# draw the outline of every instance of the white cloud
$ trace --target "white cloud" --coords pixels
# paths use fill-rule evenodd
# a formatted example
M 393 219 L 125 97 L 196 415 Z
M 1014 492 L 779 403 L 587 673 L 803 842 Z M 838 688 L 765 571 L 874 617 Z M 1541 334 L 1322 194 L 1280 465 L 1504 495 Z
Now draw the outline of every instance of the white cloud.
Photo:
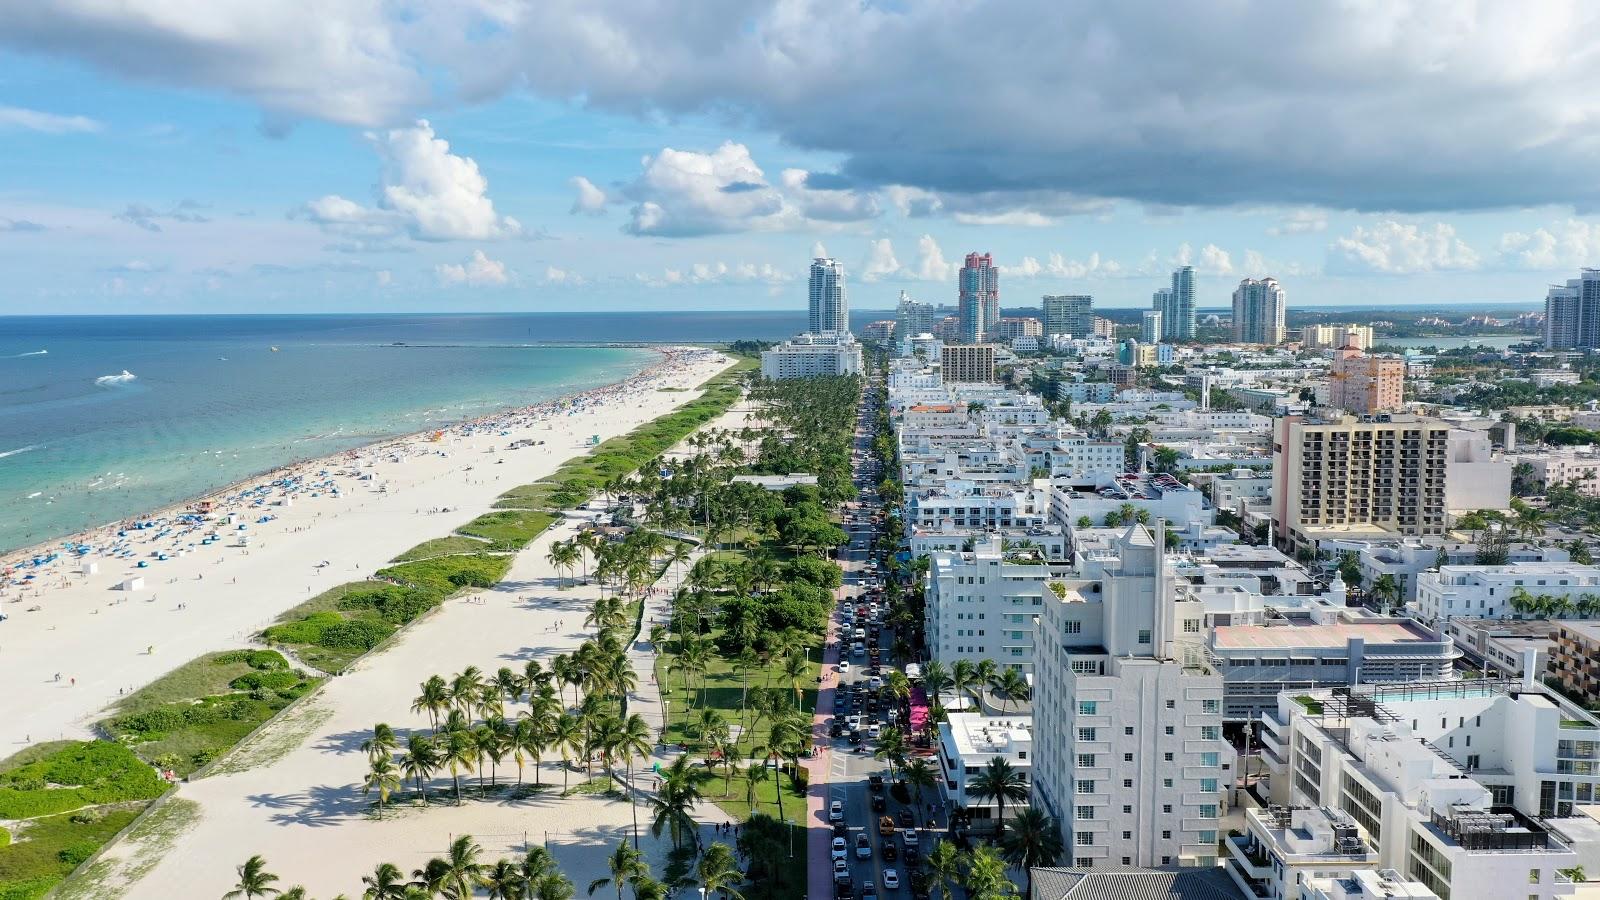
M 1000 266 L 1001 272 L 1006 277 L 1027 279 L 1047 276 L 1055 278 L 1074 279 L 1092 279 L 1118 277 L 1124 273 L 1123 266 L 1115 260 L 1104 258 L 1097 252 L 1093 252 L 1084 260 L 1068 260 L 1061 253 L 1051 252 L 1043 264 L 1035 257 L 1025 256 L 1018 266 Z
M 828 178 L 800 169 L 785 169 L 774 185 L 743 144 L 727 141 L 710 153 L 669 148 L 642 159 L 640 175 L 613 194 L 603 192 L 581 177 L 572 180 L 580 194 L 573 211 L 598 212 L 611 202 L 633 202 L 625 231 L 634 235 L 690 236 L 751 231 L 806 230 L 875 218 L 880 210 L 873 196 L 826 184 Z
M 0 45 L 16 52 L 69 58 L 128 78 L 247 97 L 276 118 L 304 116 L 380 128 L 425 108 L 524 90 L 650 121 L 682 121 L 712 115 L 755 124 L 792 148 L 835 156 L 856 190 L 907 184 L 945 198 L 994 191 L 1041 191 L 1185 207 L 1273 204 L 1412 211 L 1600 202 L 1600 188 L 1589 175 L 1600 123 L 1593 96 L 1600 60 L 1587 49 L 1600 17 L 1597 4 L 1458 3 L 1445 0 L 1370 2 L 1245 0 L 1225 4 L 1111 5 L 1084 0 L 1018 0 L 974 29 L 951 29 L 970 9 L 967 0 L 908 3 L 640 3 L 627 0 L 534 4 L 487 0 L 445 0 L 424 4 L 356 0 L 178 3 L 57 0 L 0 5 Z M 864 85 L 903 85 L 891 104 Z M 952 113 L 951 96 L 984 98 Z
M 1567 220 L 1535 229 L 1531 233 L 1509 232 L 1502 235 L 1498 244 L 1499 258 L 1503 264 L 1517 268 L 1537 270 L 1571 269 L 1594 265 L 1600 257 L 1600 226 L 1576 219 Z
M 505 285 L 509 279 L 507 267 L 503 262 L 491 259 L 481 250 L 475 250 L 470 258 L 462 264 L 439 264 L 434 268 L 440 283 L 449 286 L 463 285 L 476 287 Z
M 955 264 L 945 260 L 941 248 L 935 239 L 929 234 L 923 234 L 918 243 L 918 260 L 916 268 L 916 278 L 925 281 L 946 281 L 954 277 L 959 267 Z
M 86 133 L 99 131 L 102 127 L 101 123 L 93 119 L 79 115 L 62 115 L 13 106 L 0 105 L 0 129 L 18 129 L 53 134 Z
M 891 240 L 887 238 L 870 240 L 867 255 L 860 268 L 860 280 L 870 283 L 896 276 L 900 271 L 901 265 L 895 255 Z
M 1391 275 L 1474 269 L 1479 265 L 1478 253 L 1457 237 L 1454 227 L 1438 221 L 1430 227 L 1384 219 L 1368 229 L 1357 225 L 1350 235 L 1336 239 L 1328 248 L 1328 270 L 1337 273 L 1361 274 L 1370 273 Z
M 376 285 L 381 288 L 385 288 L 391 286 L 393 282 L 393 276 L 391 270 L 380 270 L 374 273 L 374 280 Z
M 1284 214 L 1277 224 L 1268 229 L 1268 234 L 1276 236 L 1292 235 L 1323 232 L 1328 226 L 1327 212 L 1319 209 L 1301 209 L 1290 211 Z
M 1196 266 L 1197 270 L 1204 273 L 1220 275 L 1226 275 L 1233 274 L 1234 270 L 1229 253 L 1214 244 L 1208 244 L 1201 250 L 1199 262 Z
M 636 273 L 634 277 L 636 281 L 650 287 L 664 287 L 687 284 L 760 284 L 776 285 L 794 280 L 795 276 L 768 263 L 739 263 L 731 266 L 724 262 L 692 263 L 687 269 L 666 268 L 660 274 Z
M 588 214 L 595 215 L 602 214 L 605 210 L 607 199 L 606 193 L 586 178 L 581 176 L 575 176 L 568 181 L 577 193 L 569 213 L 576 214 Z
M 488 194 L 488 183 L 473 159 L 451 153 L 448 142 L 436 136 L 428 120 L 418 120 L 415 125 L 366 135 L 382 160 L 382 179 L 375 207 L 367 207 L 338 195 L 329 195 L 305 203 L 295 212 L 344 237 L 381 238 L 405 234 L 420 241 L 485 240 L 521 235 L 522 227 L 515 219 L 499 214 Z
M 820 241 L 815 241 L 812 246 L 812 258 L 827 258 L 826 246 Z

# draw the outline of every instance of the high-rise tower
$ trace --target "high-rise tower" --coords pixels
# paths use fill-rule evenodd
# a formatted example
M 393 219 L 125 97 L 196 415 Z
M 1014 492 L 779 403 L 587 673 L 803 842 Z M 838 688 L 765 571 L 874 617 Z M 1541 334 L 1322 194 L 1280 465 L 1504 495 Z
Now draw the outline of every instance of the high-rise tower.
M 960 336 L 963 343 L 983 343 L 989 333 L 999 324 L 999 308 L 998 272 L 989 253 L 980 254 L 968 253 L 959 275 L 959 300 Z
M 832 258 L 818 257 L 813 260 L 810 270 L 809 293 L 809 322 L 808 331 L 813 334 L 849 332 L 848 308 L 845 291 L 845 275 L 842 265 Z
M 1233 293 L 1233 311 L 1232 336 L 1234 341 L 1243 343 L 1275 345 L 1284 341 L 1286 294 L 1275 279 L 1268 277 L 1260 280 L 1244 278 Z

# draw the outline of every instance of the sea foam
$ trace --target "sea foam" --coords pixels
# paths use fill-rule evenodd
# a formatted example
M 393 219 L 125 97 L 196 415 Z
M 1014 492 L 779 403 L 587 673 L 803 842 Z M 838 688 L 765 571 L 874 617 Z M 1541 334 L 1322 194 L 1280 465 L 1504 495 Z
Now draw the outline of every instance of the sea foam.
M 137 376 L 125 369 L 119 374 L 102 376 L 95 379 L 95 384 L 101 386 L 114 386 L 128 383 L 136 380 Z

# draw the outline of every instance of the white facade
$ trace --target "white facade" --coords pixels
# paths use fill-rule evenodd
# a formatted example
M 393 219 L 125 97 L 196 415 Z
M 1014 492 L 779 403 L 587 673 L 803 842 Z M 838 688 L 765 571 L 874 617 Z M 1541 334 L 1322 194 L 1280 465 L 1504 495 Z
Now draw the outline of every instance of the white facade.
M 976 541 L 972 552 L 935 551 L 930 558 L 925 605 L 925 637 L 932 658 L 948 666 L 963 658 L 976 664 L 985 658 L 1030 674 L 1033 667 L 1033 622 L 1043 605 L 1052 568 L 1042 564 L 1017 564 L 1006 560 L 998 535 L 985 535 Z
M 761 372 L 763 378 L 775 380 L 780 379 L 832 376 L 859 375 L 862 370 L 862 354 L 860 346 L 848 332 L 799 335 L 761 354 Z
M 1488 432 L 1452 428 L 1447 436 L 1445 478 L 1445 505 L 1448 510 L 1500 510 L 1509 508 L 1513 463 L 1493 452 Z
M 958 807 L 966 810 L 975 821 L 994 820 L 997 804 L 993 798 L 981 799 L 969 797 L 966 792 L 967 778 L 978 776 L 993 758 L 1004 760 L 1025 780 L 1031 781 L 1033 719 L 1029 715 L 989 716 L 973 713 L 948 713 L 945 721 L 939 723 L 939 763 L 947 798 Z M 1009 809 L 1023 808 L 1024 804 L 1011 803 Z
M 1242 505 L 1247 505 L 1252 501 L 1267 500 L 1271 495 L 1271 478 L 1267 476 L 1250 469 L 1238 469 L 1229 473 L 1219 474 L 1210 481 L 1210 494 L 1213 505 L 1218 509 L 1238 512 Z
M 1050 590 L 1037 623 L 1034 683 L 1035 735 L 1035 802 L 1060 820 L 1068 858 L 1078 867 L 1209 865 L 1215 862 L 1219 818 L 1232 772 L 1232 748 L 1221 736 L 1222 682 L 1203 665 L 1198 646 L 1201 612 L 1198 602 L 1179 601 L 1174 578 L 1151 532 L 1138 525 L 1130 527 L 1115 549 L 1079 557 L 1077 577 Z
M 834 333 L 846 333 L 850 331 L 848 307 L 845 288 L 845 274 L 842 265 L 832 258 L 819 257 L 814 259 L 810 268 L 809 287 L 809 332 L 813 334 Z
M 1516 454 L 1510 458 L 1513 463 L 1526 462 L 1532 466 L 1534 479 L 1544 486 L 1574 484 L 1578 491 L 1587 496 L 1600 496 L 1600 452 L 1594 447 L 1582 447 L 1547 450 L 1535 453 Z
M 1458 616 L 1480 618 L 1537 618 L 1537 614 L 1514 610 L 1511 600 L 1520 587 L 1526 594 L 1568 598 L 1573 607 L 1567 617 L 1587 617 L 1578 610 L 1580 600 L 1586 595 L 1600 596 L 1600 566 L 1561 562 L 1526 562 L 1500 566 L 1443 566 L 1436 572 L 1422 572 L 1417 575 L 1416 612 L 1419 619 L 1430 624 L 1436 624 Z M 1600 609 L 1587 612 L 1592 616 Z
M 1561 774 L 1579 763 L 1592 767 L 1598 735 L 1593 719 L 1569 704 L 1561 705 L 1538 686 L 1466 681 L 1451 684 L 1360 688 L 1348 696 L 1329 691 L 1281 696 L 1276 714 L 1263 718 L 1263 760 L 1268 765 L 1273 802 L 1339 808 L 1354 819 L 1363 838 L 1378 849 L 1380 864 L 1421 882 L 1443 898 L 1553 898 L 1573 895 L 1573 883 L 1557 871 L 1575 866 L 1579 856 L 1532 817 L 1571 815 L 1576 780 L 1591 795 L 1594 777 Z
M 926 528 L 938 527 L 948 522 L 958 527 L 987 528 L 1027 527 L 1048 524 L 1048 493 L 1039 491 L 994 489 L 981 490 L 973 482 L 954 480 L 947 483 L 944 490 L 908 497 L 906 501 L 907 523 Z

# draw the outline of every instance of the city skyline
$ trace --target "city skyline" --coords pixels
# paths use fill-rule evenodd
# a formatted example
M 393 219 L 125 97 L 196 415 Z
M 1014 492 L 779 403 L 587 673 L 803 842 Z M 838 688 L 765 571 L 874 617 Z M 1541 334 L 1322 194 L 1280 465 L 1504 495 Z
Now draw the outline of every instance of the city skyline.
M 66 3 L 0 14 L 0 131 L 10 152 L 0 191 L 0 261 L 10 276 L 0 313 L 499 311 L 518 309 L 792 309 L 804 294 L 807 257 L 832 255 L 852 273 L 857 308 L 892 308 L 900 289 L 932 302 L 953 302 L 962 254 L 984 247 L 1013 298 L 1092 293 L 1101 308 L 1148 308 L 1154 280 L 1183 263 L 1195 266 L 1198 308 L 1222 307 L 1240 278 L 1277 277 L 1301 306 L 1416 305 L 1458 301 L 1538 303 L 1547 286 L 1600 259 L 1584 145 L 1597 126 L 1576 110 L 1592 65 L 1576 43 L 1595 11 L 1455 10 L 1445 31 L 1426 10 L 1397 8 L 1370 34 L 1331 4 L 1289 21 L 1268 3 L 1181 12 L 1089 11 L 1058 3 L 991 17 L 984 45 L 1010 65 L 976 66 L 982 55 L 939 38 L 954 11 L 939 2 L 901 9 L 851 8 L 791 17 L 776 10 L 645 12 L 620 4 L 577 14 L 439 4 L 412 18 L 375 5 L 321 10 L 312 25 L 288 8 L 257 16 L 229 3 L 212 7 L 208 28 L 192 28 L 177 11 Z M 1271 59 L 1232 80 L 1223 50 L 1242 36 L 1281 55 L 1296 79 L 1269 77 Z M 929 85 L 890 117 L 862 99 L 884 80 Z M 1131 47 L 1172 47 L 1166 64 L 1128 76 Z M 958 118 L 934 112 L 954 92 L 986 99 Z M 1271 140 L 1233 126 L 1240 108 L 1273 125 Z M 1045 32 L 1074 53 L 1015 53 Z M 1453 110 L 1469 103 L 1492 125 L 1462 129 Z M 762 47 L 803 46 L 798 64 L 778 65 Z M 1066 80 L 1086 88 L 1069 97 L 1047 88 Z M 871 48 L 835 59 L 829 47 Z M 1319 83 L 1317 104 L 1296 85 Z

